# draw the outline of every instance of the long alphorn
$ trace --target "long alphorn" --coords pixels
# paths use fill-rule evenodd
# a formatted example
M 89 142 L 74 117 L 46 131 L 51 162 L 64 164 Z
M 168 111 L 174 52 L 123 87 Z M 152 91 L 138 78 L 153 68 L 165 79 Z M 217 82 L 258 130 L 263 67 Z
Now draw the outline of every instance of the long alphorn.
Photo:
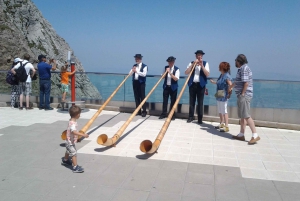
M 86 132 L 95 120 L 106 106 L 117 92 L 125 82 L 133 73 L 132 70 L 126 77 L 113 92 L 110 96 L 98 110 L 93 116 L 79 132 L 82 133 L 86 133 Z M 62 134 L 61 136 L 62 140 L 65 140 L 66 138 L 66 131 L 67 133 L 66 129 Z
M 141 142 L 140 146 L 140 150 L 145 153 L 150 154 L 155 153 L 159 147 L 162 140 L 168 128 L 171 121 L 171 119 L 175 111 L 180 99 L 182 96 L 186 86 L 194 69 L 196 65 L 196 62 L 195 62 L 190 73 L 185 82 L 180 92 L 180 93 L 173 106 L 172 109 L 169 114 L 157 137 L 153 143 L 149 140 L 145 140 Z
M 97 141 L 98 144 L 106 146 L 115 146 L 116 143 L 121 136 L 132 120 L 136 115 L 141 108 L 147 100 L 158 85 L 165 76 L 166 76 L 167 72 L 167 70 L 161 77 L 148 94 L 140 104 L 135 110 L 131 116 L 128 119 L 117 132 L 112 138 L 107 138 L 109 137 L 105 134 L 102 134 L 98 136 Z

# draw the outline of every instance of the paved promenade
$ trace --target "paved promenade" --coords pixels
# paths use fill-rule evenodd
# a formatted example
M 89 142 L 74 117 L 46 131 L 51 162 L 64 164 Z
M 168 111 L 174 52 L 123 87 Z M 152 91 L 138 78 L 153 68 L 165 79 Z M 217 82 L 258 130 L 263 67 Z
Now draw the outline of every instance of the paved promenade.
M 288 201 L 300 200 L 300 131 L 272 129 L 262 127 L 256 128 L 261 139 L 256 146 L 230 139 L 232 135 L 236 135 L 239 131 L 239 125 L 230 125 L 230 133 L 221 133 L 212 127 L 217 123 L 205 122 L 202 126 L 195 123 L 187 124 L 185 119 L 178 119 L 172 121 L 157 153 L 149 156 L 142 153 L 139 149 L 140 142 L 146 139 L 154 141 L 164 121 L 154 116 L 148 116 L 144 118 L 136 116 L 123 134 L 116 147 L 103 147 L 96 143 L 97 136 L 104 133 L 110 137 L 115 134 L 131 114 L 108 111 L 103 111 L 93 124 L 88 132 L 90 137 L 77 144 L 78 153 L 78 163 L 86 170 L 82 174 L 74 173 L 68 168 L 60 164 L 65 151 L 64 143 L 60 138 L 61 132 L 66 129 L 69 117 L 68 113 L 57 110 L 47 111 L 35 109 L 30 111 L 7 108 L 0 108 L 0 201 L 33 201 L 38 200 L 45 201 L 56 200 L 67 201 L 71 200 L 82 201 L 193 201 L 244 201 L 275 201 L 279 200 Z M 79 122 L 79 128 L 83 127 L 97 110 L 88 109 L 81 114 Z M 246 140 L 250 140 L 251 135 L 247 127 Z

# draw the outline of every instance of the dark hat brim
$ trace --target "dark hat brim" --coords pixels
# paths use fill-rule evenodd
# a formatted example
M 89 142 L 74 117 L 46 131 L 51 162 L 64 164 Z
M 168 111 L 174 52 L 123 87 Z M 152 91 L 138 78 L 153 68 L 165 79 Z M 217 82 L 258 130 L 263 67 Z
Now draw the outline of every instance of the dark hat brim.
M 196 54 L 200 54 L 204 55 L 205 54 L 202 50 L 198 50 L 194 53 Z

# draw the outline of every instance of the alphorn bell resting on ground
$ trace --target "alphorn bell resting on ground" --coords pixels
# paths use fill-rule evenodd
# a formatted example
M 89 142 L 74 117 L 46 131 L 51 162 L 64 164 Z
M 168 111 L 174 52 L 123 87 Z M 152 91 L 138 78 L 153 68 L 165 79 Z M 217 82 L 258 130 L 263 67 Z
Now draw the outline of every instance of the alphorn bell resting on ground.
M 159 118 L 160 119 L 167 117 L 167 110 L 168 102 L 169 96 L 171 100 L 169 112 L 171 110 L 175 102 L 177 97 L 178 87 L 178 81 L 180 77 L 180 71 L 178 67 L 174 65 L 175 63 L 176 58 L 172 56 L 170 56 L 166 61 L 168 62 L 168 66 L 165 66 L 165 70 L 167 73 L 167 75 L 164 80 L 163 89 L 163 103 L 162 112 Z M 175 112 L 172 117 L 172 120 L 175 120 Z
M 134 57 L 136 62 L 136 64 L 134 64 L 130 72 L 133 72 L 132 79 L 134 95 L 135 99 L 136 107 L 137 108 L 144 99 L 145 97 L 146 76 L 147 74 L 148 68 L 146 64 L 142 63 L 142 57 L 144 57 L 140 54 L 136 54 Z M 139 111 L 138 114 L 145 118 L 146 114 L 147 116 L 146 105 L 145 103 L 142 107 L 142 111 Z

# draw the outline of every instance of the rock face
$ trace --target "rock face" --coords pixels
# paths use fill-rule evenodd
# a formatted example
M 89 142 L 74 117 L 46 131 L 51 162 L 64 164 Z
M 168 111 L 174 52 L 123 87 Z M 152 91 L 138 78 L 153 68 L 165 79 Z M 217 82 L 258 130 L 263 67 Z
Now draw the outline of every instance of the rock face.
M 38 62 L 37 59 L 38 55 L 43 54 L 50 58 L 54 58 L 57 60 L 58 68 L 57 73 L 52 73 L 52 86 L 51 95 L 56 97 L 61 95 L 60 86 L 60 68 L 66 60 L 68 51 L 72 51 L 72 50 L 66 41 L 58 35 L 49 22 L 43 17 L 41 13 L 33 3 L 31 0 L 0 0 L 0 70 L 6 70 L 10 69 L 14 57 L 18 57 L 23 58 L 24 53 L 28 53 L 32 56 L 30 62 L 36 67 Z M 84 72 L 84 68 L 78 59 L 73 54 L 73 58 L 76 64 L 77 71 L 81 73 L 76 74 L 76 98 L 101 99 L 100 93 L 97 89 L 90 81 Z M 0 93 L 9 93 L 10 89 L 10 85 L 6 84 L 5 79 L 6 73 L 0 73 Z M 33 81 L 33 94 L 38 95 L 38 80 Z

